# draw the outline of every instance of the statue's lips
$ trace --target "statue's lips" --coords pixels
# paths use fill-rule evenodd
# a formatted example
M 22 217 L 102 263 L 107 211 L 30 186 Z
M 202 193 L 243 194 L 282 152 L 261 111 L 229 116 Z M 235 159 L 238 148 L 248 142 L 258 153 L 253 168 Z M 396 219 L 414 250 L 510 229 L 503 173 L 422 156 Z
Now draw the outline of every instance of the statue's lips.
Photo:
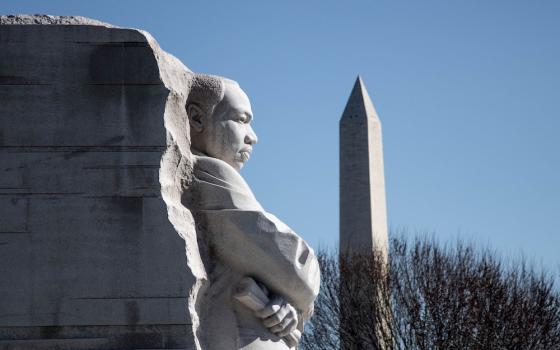
M 251 152 L 250 150 L 239 151 L 240 156 L 240 160 L 243 162 L 247 162 L 250 158 Z

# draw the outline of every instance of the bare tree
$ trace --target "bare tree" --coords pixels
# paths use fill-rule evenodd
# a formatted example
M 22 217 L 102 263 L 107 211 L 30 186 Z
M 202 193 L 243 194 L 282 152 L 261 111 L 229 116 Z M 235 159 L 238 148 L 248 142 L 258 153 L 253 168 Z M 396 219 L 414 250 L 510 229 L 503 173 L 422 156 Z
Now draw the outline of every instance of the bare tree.
M 418 349 L 560 349 L 560 293 L 553 278 L 528 266 L 525 261 L 512 261 L 506 264 L 488 249 L 482 249 L 460 242 L 453 245 L 441 246 L 431 239 L 408 240 L 398 236 L 392 239 L 388 265 L 382 254 L 377 253 L 367 256 L 340 257 L 332 252 L 321 252 L 319 256 L 322 272 L 321 293 L 316 301 L 315 312 L 299 347 L 305 350 Z

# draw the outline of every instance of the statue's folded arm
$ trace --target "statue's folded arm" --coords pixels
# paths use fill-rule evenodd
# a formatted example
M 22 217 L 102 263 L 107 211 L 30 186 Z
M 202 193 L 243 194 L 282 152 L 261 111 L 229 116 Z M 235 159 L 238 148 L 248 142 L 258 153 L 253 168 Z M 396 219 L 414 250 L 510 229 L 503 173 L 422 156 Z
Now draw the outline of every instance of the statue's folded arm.
M 224 162 L 210 157 L 198 156 L 193 172 L 194 176 L 190 188 L 185 191 L 183 201 L 193 213 L 204 238 L 218 258 L 241 274 L 255 278 L 269 289 L 285 298 L 297 308 L 303 311 L 307 311 L 317 295 L 319 287 L 319 267 L 313 250 L 295 233 L 272 214 L 265 212 L 240 174 Z
M 319 267 L 313 250 L 296 234 L 272 215 L 265 212 L 237 210 L 208 210 L 200 212 L 200 216 L 207 240 L 214 254 L 218 257 L 227 265 L 244 275 L 253 277 L 264 284 L 269 290 L 282 296 L 300 310 L 305 311 L 310 307 L 317 295 L 319 287 Z

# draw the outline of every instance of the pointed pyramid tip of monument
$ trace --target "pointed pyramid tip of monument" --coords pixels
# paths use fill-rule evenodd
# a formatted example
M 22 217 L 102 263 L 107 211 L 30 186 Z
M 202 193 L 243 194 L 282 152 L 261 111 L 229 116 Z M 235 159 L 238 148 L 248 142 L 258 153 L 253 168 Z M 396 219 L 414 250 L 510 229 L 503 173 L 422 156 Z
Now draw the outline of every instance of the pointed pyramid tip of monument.
M 366 99 L 370 99 L 364 80 L 361 75 L 357 74 L 359 75 L 357 76 L 354 88 L 354 89 L 358 90 L 356 92 L 361 94 L 361 98 L 363 99 L 368 98 Z
M 341 119 L 359 117 L 379 119 L 376 111 L 369 95 L 365 86 L 365 84 L 360 74 L 358 74 L 353 88 L 347 103 Z
M 363 90 L 365 89 L 365 85 L 363 80 L 361 76 L 361 75 L 358 74 L 356 78 L 356 79 L 353 90 L 360 89 L 358 90 Z M 351 92 L 354 93 L 354 91 Z M 363 92 L 362 93 L 363 95 Z

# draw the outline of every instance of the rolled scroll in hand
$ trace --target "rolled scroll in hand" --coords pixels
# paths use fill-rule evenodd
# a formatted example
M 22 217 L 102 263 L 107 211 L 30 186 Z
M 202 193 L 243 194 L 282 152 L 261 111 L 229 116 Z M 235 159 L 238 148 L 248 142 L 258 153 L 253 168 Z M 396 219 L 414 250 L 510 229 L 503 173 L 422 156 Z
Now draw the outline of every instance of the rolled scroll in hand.
M 234 298 L 250 309 L 256 312 L 263 310 L 266 307 L 270 300 L 266 293 L 257 283 L 252 277 L 244 277 L 238 285 Z M 295 348 L 297 345 L 301 336 L 300 331 L 296 329 L 294 331 L 282 338 L 290 348 Z

